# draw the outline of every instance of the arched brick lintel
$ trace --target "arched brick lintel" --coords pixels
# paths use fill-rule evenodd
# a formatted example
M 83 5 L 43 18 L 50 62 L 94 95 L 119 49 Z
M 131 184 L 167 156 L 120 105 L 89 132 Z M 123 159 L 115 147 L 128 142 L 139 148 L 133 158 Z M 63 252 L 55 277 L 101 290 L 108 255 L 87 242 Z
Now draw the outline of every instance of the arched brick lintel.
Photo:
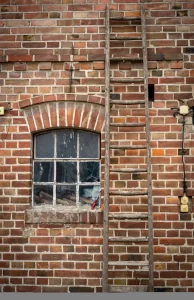
M 62 128 L 66 127 L 81 128 L 98 132 L 102 134 L 104 122 L 104 106 L 92 103 L 79 102 L 65 101 L 57 101 L 53 102 L 41 102 L 39 105 L 25 106 L 24 111 L 29 128 L 30 132 L 34 132 L 47 130 L 53 128 Z
M 32 98 L 25 99 L 19 102 L 19 105 L 21 109 L 31 106 L 39 104 L 51 102 L 66 101 L 81 102 L 85 102 L 99 104 L 104 106 L 105 102 L 105 100 L 103 96 L 83 94 L 71 94 L 67 93 L 65 94 L 53 94 L 37 96 Z

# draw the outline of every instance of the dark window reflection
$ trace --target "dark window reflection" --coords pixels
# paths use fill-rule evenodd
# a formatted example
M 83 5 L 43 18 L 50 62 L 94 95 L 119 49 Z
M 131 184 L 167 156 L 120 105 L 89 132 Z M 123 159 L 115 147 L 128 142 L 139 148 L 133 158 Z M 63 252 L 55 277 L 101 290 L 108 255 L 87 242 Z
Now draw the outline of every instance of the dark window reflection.
M 77 132 L 76 132 L 73 130 L 68 129 L 66 130 L 61 130 L 56 133 L 57 135 L 57 157 L 60 158 L 76 158 L 77 156 Z
M 54 166 L 53 162 L 35 162 L 34 165 L 34 182 L 53 182 L 54 180 Z
M 75 162 L 57 162 L 56 165 L 56 181 L 59 182 L 73 183 L 77 182 L 77 163 Z
M 35 185 L 34 188 L 34 204 L 37 205 L 48 204 L 52 205 L 53 203 L 53 186 L 49 185 Z
M 80 162 L 80 182 L 98 182 L 99 180 L 99 163 L 97 162 Z
M 42 134 L 36 136 L 36 142 L 35 157 L 38 158 L 53 158 L 54 156 L 54 138 L 53 134 L 49 132 L 50 133 L 46 133 Z
M 59 184 L 56 188 L 56 196 L 57 194 L 56 204 L 60 204 L 65 205 L 72 206 L 76 205 L 76 186 L 74 185 L 65 185 L 59 186 Z
M 99 135 L 91 132 L 84 131 L 80 131 L 79 136 L 79 157 L 82 158 L 98 158 L 99 156 L 99 147 L 98 145 Z

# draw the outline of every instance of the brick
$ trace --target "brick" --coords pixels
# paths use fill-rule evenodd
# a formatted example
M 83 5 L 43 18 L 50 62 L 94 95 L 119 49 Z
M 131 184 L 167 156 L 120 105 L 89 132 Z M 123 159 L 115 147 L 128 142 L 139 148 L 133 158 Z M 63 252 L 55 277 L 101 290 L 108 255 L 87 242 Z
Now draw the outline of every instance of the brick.
M 70 287 L 72 286 L 69 287 L 69 292 L 77 293 L 75 292 L 80 293 L 90 293 L 94 292 L 94 288 L 90 287 L 86 287 L 74 286 Z

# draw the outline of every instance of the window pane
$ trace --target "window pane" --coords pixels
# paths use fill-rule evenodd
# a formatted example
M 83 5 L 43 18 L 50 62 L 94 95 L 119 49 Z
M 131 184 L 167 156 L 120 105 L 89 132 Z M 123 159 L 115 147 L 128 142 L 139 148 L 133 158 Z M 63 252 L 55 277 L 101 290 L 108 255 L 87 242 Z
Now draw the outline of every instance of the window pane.
M 91 132 L 84 131 L 80 131 L 79 136 L 79 157 L 82 158 L 98 158 L 99 156 L 99 135 Z
M 56 188 L 57 199 L 56 200 L 56 204 L 60 204 L 70 206 L 75 206 L 76 204 L 76 186 L 74 185 L 58 185 Z
M 80 186 L 79 193 L 80 200 L 81 204 L 94 204 L 92 203 L 96 200 L 98 200 L 97 206 L 99 204 L 100 188 L 100 186 L 94 185 L 88 185 L 86 186 Z
M 54 156 L 54 137 L 52 133 L 45 133 L 36 136 L 36 142 L 35 157 L 38 158 L 53 158 Z
M 77 163 L 75 162 L 57 162 L 56 165 L 56 181 L 59 182 L 73 183 L 77 182 Z
M 77 132 L 76 132 L 73 130 L 68 129 L 66 130 L 61 130 L 57 132 L 57 157 L 60 158 L 76 158 L 77 156 Z
M 54 166 L 53 162 L 35 162 L 34 165 L 34 182 L 53 182 L 54 180 Z
M 97 162 L 80 162 L 80 182 L 98 182 L 99 180 L 99 163 Z
M 53 186 L 49 185 L 35 185 L 34 188 L 34 204 L 37 205 L 48 204 L 52 205 L 53 203 Z

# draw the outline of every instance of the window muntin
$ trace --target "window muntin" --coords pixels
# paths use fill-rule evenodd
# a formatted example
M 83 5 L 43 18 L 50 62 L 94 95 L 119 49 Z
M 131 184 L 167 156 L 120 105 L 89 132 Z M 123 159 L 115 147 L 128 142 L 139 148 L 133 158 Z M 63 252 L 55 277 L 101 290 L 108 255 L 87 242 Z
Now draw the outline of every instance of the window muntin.
M 33 180 L 33 205 L 37 206 L 43 204 L 56 205 L 60 204 L 68 206 L 80 206 L 85 204 L 92 205 L 96 199 L 96 206 L 99 207 L 100 197 L 100 138 L 99 134 L 88 131 L 69 129 L 61 129 L 35 135 L 34 140 Z

